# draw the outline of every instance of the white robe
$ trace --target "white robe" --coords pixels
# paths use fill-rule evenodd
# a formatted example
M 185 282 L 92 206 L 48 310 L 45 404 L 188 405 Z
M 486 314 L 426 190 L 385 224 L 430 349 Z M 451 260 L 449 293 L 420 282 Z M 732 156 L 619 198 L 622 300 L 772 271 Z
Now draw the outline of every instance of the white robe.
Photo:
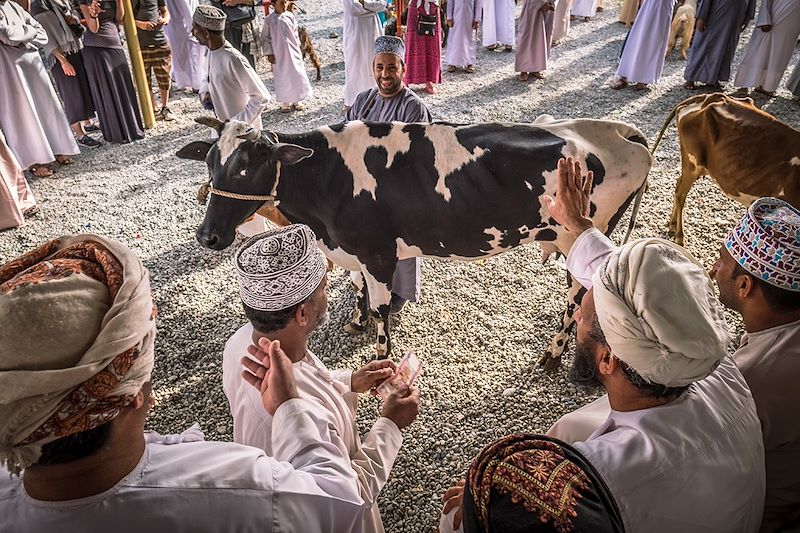
M 35 200 L 16 158 L 7 145 L 2 130 L 0 130 L 0 230 L 20 226 L 24 221 L 23 212 L 35 205 Z
M 347 458 L 331 440 L 332 431 L 327 421 L 316 416 L 306 400 L 292 399 L 279 406 L 274 418 L 273 456 L 267 456 L 263 451 L 233 443 L 204 442 L 200 431 L 194 427 L 179 435 L 145 434 L 146 446 L 141 459 L 130 473 L 109 490 L 86 498 L 54 502 L 33 500 L 26 492 L 21 479 L 0 468 L 0 532 L 39 533 L 45 531 L 64 533 L 95 532 L 134 533 L 151 532 L 190 533 L 201 532 L 263 532 L 278 531 L 311 533 L 360 532 L 365 508 Z
M 343 20 L 343 34 L 342 39 L 345 67 L 344 105 L 348 107 L 352 106 L 358 94 L 375 86 L 375 79 L 372 66 L 375 40 L 384 33 L 377 14 L 385 10 L 387 5 L 386 0 L 365 0 L 363 7 L 358 0 L 343 0 L 344 13 Z
M 172 53 L 173 78 L 177 87 L 184 88 L 200 89 L 207 72 L 207 48 L 199 43 L 191 34 L 193 13 L 199 4 L 198 0 L 166 0 L 167 8 L 170 15 L 170 22 L 164 28 Z
M 629 82 L 651 84 L 657 82 L 661 76 L 665 60 L 665 54 L 669 37 L 671 19 L 675 0 L 648 0 L 643 3 L 636 17 L 624 47 L 617 72 L 617 76 L 626 78 Z
M 32 16 L 12 0 L 0 0 L 0 127 L 5 133 L 9 146 L 16 156 L 23 169 L 35 164 L 46 164 L 54 161 L 56 155 L 76 155 L 79 150 L 59 100 L 37 50 L 48 42 L 46 31 Z
M 484 0 L 483 12 L 482 41 L 483 46 L 487 47 L 499 43 L 508 46 L 515 46 L 515 4 L 513 0 Z
M 209 50 L 208 59 L 208 73 L 207 80 L 201 88 L 199 96 L 202 102 L 206 94 L 210 94 L 217 117 L 221 120 L 237 120 L 248 123 L 258 130 L 262 129 L 261 113 L 272 98 L 261 80 L 241 53 L 226 41 L 224 45 L 216 50 Z
M 332 442 L 350 458 L 352 471 L 357 475 L 361 496 L 372 510 L 364 515 L 364 528 L 366 532 L 382 532 L 383 528 L 377 503 L 378 494 L 386 482 L 402 443 L 402 436 L 395 423 L 386 418 L 379 418 L 361 441 L 356 422 L 356 411 L 359 395 L 349 390 L 351 371 L 329 372 L 321 361 L 310 351 L 305 359 L 293 364 L 295 377 L 300 397 L 314 403 L 319 417 L 328 420 L 334 430 L 331 435 Z M 270 455 L 272 448 L 271 442 L 275 434 L 273 420 L 264 409 L 258 392 L 241 378 L 241 358 L 247 355 L 247 348 L 252 342 L 253 327 L 246 323 L 226 343 L 223 355 L 223 389 L 228 399 L 234 422 L 234 441 L 263 449 Z
M 612 411 L 606 395 L 578 410 L 561 418 L 547 434 L 571 443 L 588 458 L 603 476 L 620 507 L 627 531 L 669 532 L 678 531 L 759 531 L 765 491 L 764 446 L 755 404 L 744 378 L 730 357 L 726 357 L 709 377 L 695 383 L 678 399 L 659 407 L 627 412 Z M 567 259 L 567 269 L 587 289 L 591 287 L 591 276 L 616 246 L 598 230 L 592 229 L 581 234 L 572 247 Z
M 573 0 L 558 0 L 554 16 L 554 25 L 552 39 L 552 44 L 554 45 L 563 41 L 568 35 L 570 27 L 570 14 L 573 3 Z
M 799 59 L 790 77 L 787 81 L 786 87 L 797 97 L 800 97 L 800 59 Z
M 743 54 L 734 82 L 737 87 L 747 88 L 762 87 L 765 91 L 772 92 L 776 90 L 792 56 L 800 31 L 800 0 L 763 0 L 753 32 Z M 758 28 L 765 25 L 772 25 L 771 31 L 764 32 Z
M 448 0 L 446 18 L 454 21 L 453 27 L 449 30 L 444 60 L 444 64 L 462 67 L 476 64 L 476 32 L 472 26 L 474 21 L 481 22 L 483 0 Z
M 596 0 L 575 0 L 572 7 L 571 12 L 572 15 L 578 17 L 592 17 L 595 15 L 597 8 L 597 4 Z
M 298 26 L 294 14 L 288 10 L 280 14 L 274 12 L 265 18 L 262 29 L 261 38 L 263 55 L 275 55 L 275 62 L 272 66 L 276 100 L 284 105 L 298 103 L 310 97 L 313 93 L 304 65 L 297 32 Z

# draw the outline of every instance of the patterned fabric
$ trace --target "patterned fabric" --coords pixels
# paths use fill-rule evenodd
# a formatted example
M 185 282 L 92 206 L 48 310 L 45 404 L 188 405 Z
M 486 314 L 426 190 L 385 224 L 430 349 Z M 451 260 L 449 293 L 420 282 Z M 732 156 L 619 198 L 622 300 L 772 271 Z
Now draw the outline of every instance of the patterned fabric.
M 388 53 L 396 55 L 404 61 L 405 53 L 405 46 L 403 40 L 394 36 L 385 36 L 385 35 L 377 38 L 375 42 L 374 51 L 374 55 L 385 53 Z
M 425 8 L 409 5 L 407 22 L 405 54 L 405 67 L 404 84 L 410 84 L 441 83 L 441 25 L 438 6 L 425 3 L 430 10 L 430 15 L 436 16 L 436 28 L 434 36 L 422 36 L 417 34 L 416 29 L 420 14 L 425 14 Z
M 0 267 L 0 321 L 4 326 L 0 332 L 0 461 L 14 474 L 37 461 L 43 444 L 100 426 L 114 418 L 151 377 L 156 312 L 152 300 L 147 272 L 133 253 L 120 243 L 92 235 L 80 235 L 56 239 Z
M 563 533 L 574 531 L 590 531 L 595 532 L 622 531 L 622 521 L 612 496 L 595 470 L 582 455 L 569 445 L 548 437 L 526 434 L 516 434 L 499 439 L 485 448 L 473 461 L 467 474 L 463 506 L 464 531 L 484 533 L 526 531 L 552 531 Z
M 764 281 L 780 288 L 792 291 L 800 291 L 800 211 L 784 201 L 766 196 L 754 202 L 738 224 L 732 228 L 725 241 L 725 247 L 730 254 L 746 271 Z
M 149 84 L 152 78 L 154 73 L 159 89 L 163 91 L 168 91 L 171 86 L 172 60 L 171 50 L 168 44 L 160 47 L 141 48 L 141 52 L 146 76 Z
M 199 26 L 212 31 L 216 31 L 220 32 L 224 31 L 225 27 L 226 16 L 225 12 L 220 9 L 210 5 L 199 5 L 196 9 L 193 15 L 193 22 Z
M 240 283 L 240 294 L 243 302 L 252 309 L 266 311 L 280 311 L 302 302 L 316 290 L 326 273 L 327 263 L 316 243 L 316 237 L 311 229 L 301 224 L 294 224 L 286 227 L 272 230 L 250 238 L 237 250 L 234 259 Z

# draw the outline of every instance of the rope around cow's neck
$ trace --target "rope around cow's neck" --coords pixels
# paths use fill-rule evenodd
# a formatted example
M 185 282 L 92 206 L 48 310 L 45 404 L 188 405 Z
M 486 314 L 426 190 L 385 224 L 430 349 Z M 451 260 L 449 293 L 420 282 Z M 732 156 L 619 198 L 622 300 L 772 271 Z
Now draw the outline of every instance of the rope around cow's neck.
M 268 203 L 272 206 L 277 206 L 279 202 L 274 195 L 252 195 L 235 193 L 213 188 L 211 185 L 211 181 L 210 181 L 201 185 L 198 191 L 197 196 L 198 203 L 205 206 L 209 193 L 228 198 L 249 201 L 260 201 Z

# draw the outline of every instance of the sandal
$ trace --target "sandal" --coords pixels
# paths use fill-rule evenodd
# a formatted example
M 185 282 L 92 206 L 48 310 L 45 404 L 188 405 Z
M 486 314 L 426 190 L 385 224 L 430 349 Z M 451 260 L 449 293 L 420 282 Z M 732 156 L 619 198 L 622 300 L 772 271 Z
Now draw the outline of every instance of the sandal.
M 640 83 L 636 83 L 633 87 L 634 90 L 639 91 L 648 89 L 648 85 L 644 83 L 638 82 Z
M 541 72 L 534 72 L 530 75 L 534 78 L 542 80 L 545 79 L 546 76 Z
M 432 95 L 437 93 L 437 92 L 436 88 L 432 85 L 426 85 L 425 89 L 425 92 Z
M 471 74 L 476 72 L 474 65 L 467 65 L 467 67 L 463 70 L 467 73 Z
M 61 155 L 56 155 L 56 160 L 60 165 L 64 165 L 64 166 L 68 165 L 73 164 L 74 160 L 69 156 Z
M 684 84 L 684 88 L 687 89 L 692 90 L 696 90 L 697 88 L 697 84 L 693 81 L 686 81 Z
M 449 67 L 448 65 L 447 72 L 449 73 L 453 73 L 457 71 L 456 66 L 452 65 L 450 65 Z
M 762 86 L 759 86 L 754 89 L 754 91 L 767 96 L 770 97 L 774 97 L 776 92 L 772 91 L 772 92 L 764 90 Z
M 305 105 L 301 103 L 296 103 L 292 105 L 293 109 L 297 111 L 301 111 L 305 109 Z
M 39 210 L 38 206 L 34 205 L 29 208 L 22 211 L 23 216 L 26 217 L 30 217 L 34 216 L 38 214 Z
M 529 79 L 529 74 L 525 72 L 521 72 L 518 76 L 517 79 L 518 81 L 523 82 L 527 82 Z
M 619 90 L 624 88 L 628 86 L 628 81 L 624 78 L 619 78 L 619 79 L 610 85 L 610 88 L 614 90 Z
M 46 165 L 42 165 L 34 164 L 29 167 L 28 170 L 33 176 L 41 178 L 53 176 L 54 172 Z
M 285 113 L 290 113 L 293 109 L 292 105 L 282 105 L 280 108 L 280 112 Z

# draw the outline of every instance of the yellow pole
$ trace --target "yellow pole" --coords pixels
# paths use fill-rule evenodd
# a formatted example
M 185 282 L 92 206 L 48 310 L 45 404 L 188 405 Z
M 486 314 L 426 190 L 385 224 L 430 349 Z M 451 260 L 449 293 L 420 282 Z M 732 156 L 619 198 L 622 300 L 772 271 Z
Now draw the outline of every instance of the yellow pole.
M 122 2 L 124 7 L 124 29 L 134 77 L 134 81 L 137 89 L 138 97 L 145 128 L 152 128 L 155 124 L 155 117 L 151 97 L 151 89 L 145 74 L 145 71 L 140 49 L 135 22 L 130 0 L 117 0 Z

